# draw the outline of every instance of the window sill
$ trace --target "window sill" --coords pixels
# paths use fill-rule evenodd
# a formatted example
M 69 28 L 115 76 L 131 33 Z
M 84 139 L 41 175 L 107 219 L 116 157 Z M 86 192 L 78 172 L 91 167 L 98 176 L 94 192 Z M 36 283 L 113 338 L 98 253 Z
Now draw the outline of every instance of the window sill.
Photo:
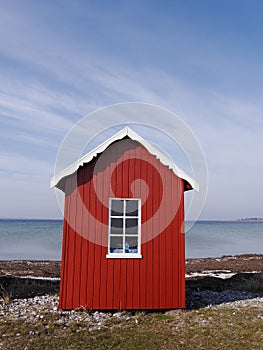
M 107 253 L 106 258 L 142 258 L 142 255 L 137 253 L 110 253 L 112 254 L 108 254 Z

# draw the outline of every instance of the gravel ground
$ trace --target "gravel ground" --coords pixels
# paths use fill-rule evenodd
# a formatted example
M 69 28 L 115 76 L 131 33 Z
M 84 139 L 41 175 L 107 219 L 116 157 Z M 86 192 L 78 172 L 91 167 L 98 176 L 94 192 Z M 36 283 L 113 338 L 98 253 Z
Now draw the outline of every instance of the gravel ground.
M 232 308 L 239 307 L 247 307 L 249 306 L 257 308 L 260 310 L 263 310 L 263 297 L 256 297 L 258 298 L 248 299 L 240 300 L 230 303 L 226 303 L 219 306 L 228 306 Z
M 58 297 L 56 296 L 45 295 L 26 299 L 16 299 L 10 302 L 6 302 L 2 301 L 0 304 L 0 316 L 2 320 L 9 321 L 21 319 L 33 324 L 44 318 L 50 319 L 48 316 L 52 315 L 52 322 L 63 324 L 66 329 L 72 322 L 86 322 L 88 330 L 99 329 L 105 326 L 105 322 L 111 318 L 116 318 L 122 320 L 128 320 L 132 318 L 136 318 L 136 313 L 122 311 L 124 312 L 94 312 L 71 310 L 73 311 L 62 311 L 57 309 L 58 303 Z M 263 310 L 263 295 L 254 298 L 256 294 L 238 291 L 227 291 L 221 292 L 203 291 L 201 292 L 192 293 L 192 300 L 188 302 L 195 304 L 199 302 L 204 306 L 211 307 L 216 304 L 221 304 L 217 306 L 227 305 L 232 308 L 237 308 L 251 306 Z M 231 302 L 225 302 L 230 300 L 234 300 Z
M 10 321 L 21 319 L 33 324 L 38 322 L 42 319 L 46 318 L 50 321 L 47 323 L 53 322 L 64 325 L 64 329 L 74 322 L 86 322 L 88 330 L 99 329 L 104 326 L 106 321 L 111 318 L 114 318 L 127 320 L 133 317 L 136 318 L 136 316 L 124 311 L 122 312 L 99 312 L 97 311 L 93 312 L 73 310 L 67 311 L 58 310 L 58 297 L 56 296 L 44 295 L 46 296 L 38 296 L 33 298 L 23 299 L 15 299 L 10 302 L 0 302 L 0 314 L 1 320 Z M 51 320 L 46 316 L 52 316 Z

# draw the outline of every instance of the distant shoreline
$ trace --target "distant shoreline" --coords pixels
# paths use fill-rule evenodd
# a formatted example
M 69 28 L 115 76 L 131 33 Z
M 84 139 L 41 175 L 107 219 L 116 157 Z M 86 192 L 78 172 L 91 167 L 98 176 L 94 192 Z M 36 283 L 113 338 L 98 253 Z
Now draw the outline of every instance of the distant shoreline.
M 254 217 L 256 218 L 241 218 L 236 220 L 239 221 L 245 221 L 252 222 L 259 221 L 263 221 L 263 218 L 258 218 Z

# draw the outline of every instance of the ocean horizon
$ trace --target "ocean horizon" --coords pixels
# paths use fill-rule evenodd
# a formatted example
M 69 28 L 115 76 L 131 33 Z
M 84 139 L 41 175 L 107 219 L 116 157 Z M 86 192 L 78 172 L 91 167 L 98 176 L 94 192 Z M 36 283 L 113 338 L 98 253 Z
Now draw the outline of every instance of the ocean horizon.
M 195 223 L 185 235 L 186 254 L 186 258 L 220 257 L 224 255 L 257 254 L 262 254 L 263 246 L 263 221 L 219 220 L 200 220 Z M 59 219 L 0 219 L 0 260 L 61 260 L 61 248 L 63 220 Z M 186 230 L 189 223 L 185 222 Z

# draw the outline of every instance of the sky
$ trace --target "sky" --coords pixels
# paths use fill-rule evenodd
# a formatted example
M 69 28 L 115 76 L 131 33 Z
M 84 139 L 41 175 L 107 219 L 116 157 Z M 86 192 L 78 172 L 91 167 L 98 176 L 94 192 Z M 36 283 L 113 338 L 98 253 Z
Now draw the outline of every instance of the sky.
M 209 178 L 207 200 L 200 218 L 204 220 L 231 219 L 246 217 L 263 217 L 263 189 L 261 185 L 263 176 L 263 83 L 263 3 L 259 0 L 229 0 L 211 1 L 207 0 L 163 1 L 119 1 L 49 0 L 45 1 L 23 0 L 0 1 L 0 218 L 62 218 L 54 191 L 49 189 L 50 178 L 54 175 L 54 167 L 60 144 L 73 125 L 84 116 L 104 106 L 126 102 L 141 102 L 157 105 L 170 111 L 184 120 L 199 140 L 206 158 Z

